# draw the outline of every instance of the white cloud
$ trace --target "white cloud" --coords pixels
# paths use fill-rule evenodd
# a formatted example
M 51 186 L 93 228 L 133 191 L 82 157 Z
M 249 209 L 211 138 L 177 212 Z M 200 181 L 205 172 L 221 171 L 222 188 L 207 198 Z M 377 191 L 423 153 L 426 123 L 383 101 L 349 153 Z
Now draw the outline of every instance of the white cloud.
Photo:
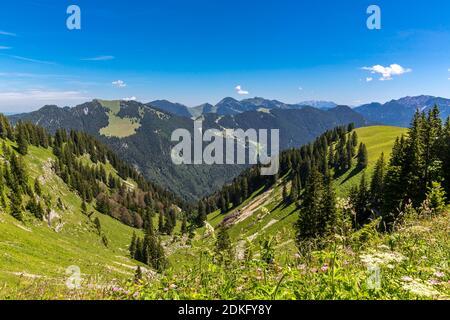
M 298 90 L 302 91 L 303 89 L 304 88 L 300 86 L 299 88 L 298 86 Z
M 32 89 L 28 89 L 30 90 L 18 91 L 0 92 L 0 101 L 7 101 L 28 99 L 43 100 L 51 101 L 54 100 L 69 99 L 67 100 L 76 99 L 80 99 L 87 98 L 82 96 L 82 93 L 78 91 L 64 91 L 50 90 Z
M 106 61 L 113 60 L 116 58 L 113 56 L 107 55 L 105 56 L 99 56 L 88 58 L 80 59 L 83 61 Z
M 366 82 L 370 82 L 374 80 L 373 79 L 372 77 L 367 77 L 366 80 Z
M 85 95 L 85 93 L 78 91 L 69 91 L 71 90 L 64 91 L 52 89 L 24 89 L 26 90 L 4 91 L 0 91 L 0 112 L 26 112 L 43 106 L 49 104 L 53 104 L 61 106 L 74 105 L 93 99 Z
M 235 87 L 235 89 L 237 93 L 237 94 L 242 95 L 248 95 L 249 93 L 249 92 L 242 89 L 241 85 L 239 85 Z
M 134 96 L 130 97 L 128 97 L 121 99 L 124 101 L 135 101 L 138 99 Z
M 16 36 L 16 34 L 14 33 L 3 31 L 0 30 L 0 35 L 9 36 L 17 37 Z
M 380 65 L 376 65 L 371 67 L 364 67 L 361 69 L 369 71 L 373 74 L 379 74 L 382 76 L 378 79 L 381 81 L 393 80 L 393 76 L 398 76 L 402 75 L 406 73 L 412 72 L 412 69 L 408 68 L 405 68 L 398 64 L 391 64 L 390 66 L 386 67 Z
M 14 58 L 14 59 L 23 61 L 28 62 L 40 64 L 54 65 L 55 63 L 53 62 L 41 60 L 33 59 L 34 58 L 29 58 L 21 56 L 13 55 L 6 55 L 9 57 Z
M 127 84 L 122 80 L 115 80 L 117 81 L 113 81 L 112 84 L 114 86 L 118 88 L 123 88 L 127 86 Z
M 0 50 L 6 50 L 11 49 L 11 47 L 5 46 L 0 46 Z

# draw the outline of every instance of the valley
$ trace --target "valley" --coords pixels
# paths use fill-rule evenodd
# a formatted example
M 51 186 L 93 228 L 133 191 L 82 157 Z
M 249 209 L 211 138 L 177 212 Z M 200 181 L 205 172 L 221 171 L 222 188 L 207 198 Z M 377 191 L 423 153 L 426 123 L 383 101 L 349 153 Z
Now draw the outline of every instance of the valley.
M 5 177 L 7 200 L 0 215 L 0 244 L 3 256 L 0 268 L 1 297 L 25 299 L 41 296 L 45 298 L 98 299 L 278 299 L 409 299 L 448 298 L 450 293 L 445 279 L 449 276 L 444 262 L 448 260 L 448 207 L 439 209 L 441 214 L 433 214 L 424 207 L 403 207 L 410 212 L 391 232 L 381 231 L 380 220 L 390 221 L 388 216 L 365 218 L 358 213 L 362 187 L 372 191 L 380 160 L 392 165 L 391 153 L 398 157 L 399 142 L 409 136 L 412 129 L 390 126 L 337 126 L 317 136 L 316 140 L 299 148 L 287 149 L 281 153 L 281 172 L 275 177 L 258 178 L 256 167 L 243 169 L 231 183 L 201 199 L 197 206 L 189 205 L 155 185 L 148 184 L 140 174 L 136 173 L 99 142 L 84 134 L 72 132 L 67 136 L 58 128 L 53 139 L 37 126 L 18 121 L 14 129 L 3 119 L 2 157 L 7 169 L 12 155 L 16 153 L 24 164 L 24 173 L 29 185 L 34 184 L 34 192 L 23 185 L 25 192 L 20 216 L 14 216 L 14 199 L 7 191 L 15 186 Z M 299 223 L 308 211 L 304 211 L 309 192 L 318 178 L 310 179 L 315 173 L 328 183 L 335 202 L 337 216 L 330 234 L 325 233 L 308 244 L 299 244 Z M 112 117 L 151 113 L 161 120 L 170 119 L 170 115 L 156 110 L 126 108 L 122 104 L 103 102 L 97 107 L 109 109 Z M 99 190 L 92 195 L 65 174 L 70 174 L 70 166 L 80 166 L 78 170 L 95 173 Z M 163 253 L 164 266 L 157 270 L 149 261 L 155 252 L 152 245 Z M 417 237 L 432 237 L 432 245 L 410 246 Z M 30 204 L 37 193 L 37 204 L 45 209 L 40 219 Z M 134 205 L 120 199 L 121 192 L 129 192 L 136 201 Z M 382 273 L 382 279 L 370 280 L 372 269 Z M 307 165 L 310 161 L 318 166 L 317 174 Z M 412 271 L 407 268 L 413 264 L 426 271 Z M 75 162 L 63 156 L 72 151 Z M 153 200 L 138 199 L 147 192 Z M 78 285 L 74 290 L 67 281 L 74 281 Z M 392 168 L 385 168 L 386 180 Z M 377 281 L 383 282 L 380 288 L 374 287 Z M 326 165 L 320 160 L 324 155 L 327 160 Z M 28 131 L 25 141 L 20 136 Z M 147 118 L 140 117 L 142 126 Z M 223 196 L 228 197 L 223 208 Z

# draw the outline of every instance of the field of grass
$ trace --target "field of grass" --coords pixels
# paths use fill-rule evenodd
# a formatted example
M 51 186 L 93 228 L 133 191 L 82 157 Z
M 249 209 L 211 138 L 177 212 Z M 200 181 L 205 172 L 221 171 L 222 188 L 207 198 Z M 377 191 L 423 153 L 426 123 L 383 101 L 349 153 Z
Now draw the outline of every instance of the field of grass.
M 252 249 L 254 253 L 241 260 L 232 258 L 225 263 L 218 263 L 209 249 L 199 250 L 193 258 L 194 264 L 183 269 L 171 269 L 155 279 L 145 280 L 140 284 L 124 283 L 120 289 L 105 295 L 119 299 L 248 299 L 347 299 L 351 300 L 362 299 L 450 299 L 450 276 L 448 263 L 450 259 L 450 237 L 448 237 L 449 213 L 434 216 L 413 216 L 391 234 L 382 234 L 369 227 L 364 230 L 364 236 L 359 232 L 344 236 L 330 238 L 326 248 L 316 251 L 310 251 L 308 255 L 288 254 L 283 250 L 274 248 L 274 262 L 268 263 L 261 258 L 267 252 L 256 244 Z
M 367 147 L 369 159 L 367 168 L 362 171 L 358 171 L 355 167 L 356 160 L 354 163 L 353 168 L 335 180 L 335 188 L 339 196 L 344 196 L 348 194 L 352 186 L 359 184 L 361 177 L 365 172 L 366 178 L 370 179 L 376 162 L 380 157 L 382 153 L 384 153 L 386 163 L 389 159 L 392 148 L 396 138 L 407 133 L 407 129 L 398 127 L 384 126 L 372 126 L 370 127 L 365 127 L 356 129 L 358 137 L 358 144 L 360 142 L 364 143 Z
M 71 266 L 79 266 L 81 273 L 81 277 L 88 282 L 94 279 L 97 284 L 106 284 L 121 279 L 128 278 L 134 274 L 134 269 L 138 263 L 128 258 L 128 248 L 133 229 L 124 225 L 110 217 L 99 213 L 93 207 L 88 207 L 88 212 L 94 212 L 90 218 L 81 213 L 81 200 L 51 169 L 51 163 L 54 159 L 51 149 L 38 148 L 31 146 L 25 160 L 31 185 L 37 176 L 42 186 L 43 195 L 50 195 L 52 202 L 52 221 L 38 221 L 25 213 L 25 223 L 21 223 L 2 210 L 0 216 L 0 296 L 8 296 L 12 292 L 32 286 L 38 281 L 45 281 L 49 285 L 65 288 L 65 282 L 70 275 L 66 275 L 66 269 Z M 92 221 L 96 217 L 100 218 L 102 232 L 108 238 L 108 247 L 105 246 Z M 57 202 L 58 197 L 62 200 L 65 209 L 58 208 Z
M 112 101 L 99 100 L 100 104 L 105 108 L 109 109 L 108 115 L 109 117 L 109 122 L 108 126 L 100 129 L 100 134 L 109 137 L 113 137 L 124 138 L 132 135 L 136 133 L 136 130 L 140 128 L 141 124 L 139 119 L 135 118 L 122 118 L 118 116 L 120 109 L 120 101 L 116 100 Z

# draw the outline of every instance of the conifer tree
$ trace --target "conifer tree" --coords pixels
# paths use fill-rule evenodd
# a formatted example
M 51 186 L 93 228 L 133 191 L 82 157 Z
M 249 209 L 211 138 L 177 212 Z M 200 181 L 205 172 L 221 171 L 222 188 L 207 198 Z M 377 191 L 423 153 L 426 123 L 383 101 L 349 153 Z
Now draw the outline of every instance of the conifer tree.
M 22 155 L 26 155 L 28 151 L 28 143 L 26 135 L 26 131 L 23 129 L 22 124 L 19 123 L 17 126 L 18 126 L 18 131 L 16 140 L 17 142 L 18 148 L 18 152 Z
M 319 173 L 317 169 L 313 168 L 310 176 L 307 181 L 302 199 L 299 218 L 296 224 L 297 235 L 296 236 L 297 243 L 300 247 L 304 240 L 317 239 L 326 235 L 331 232 L 336 218 L 336 213 L 334 193 L 332 188 L 330 179 L 325 179 L 325 186 L 323 176 Z
M 362 227 L 366 223 L 367 223 L 370 217 L 372 212 L 370 207 L 371 203 L 370 201 L 371 195 L 370 195 L 366 180 L 365 173 L 363 173 L 359 186 L 356 193 L 352 193 L 350 196 L 355 212 L 355 223 L 354 227 L 357 228 Z
M 357 156 L 357 166 L 360 170 L 365 169 L 368 165 L 368 154 L 366 145 L 362 143 L 360 143 Z
M 187 225 L 187 219 L 186 215 L 184 215 L 182 221 L 181 229 L 181 233 L 184 235 L 185 234 L 188 232 Z
M 141 268 L 139 265 L 136 269 L 135 275 L 134 278 L 134 282 L 135 284 L 139 284 L 141 282 L 143 277 Z
M 291 202 L 295 202 L 298 198 L 298 180 L 297 175 L 294 175 L 294 177 L 292 181 L 291 188 L 290 196 L 289 197 Z
M 380 214 L 383 202 L 384 186 L 385 166 L 384 153 L 382 153 L 375 166 L 372 177 L 370 187 L 370 191 L 371 203 L 374 209 Z
M 159 234 L 163 234 L 164 232 L 164 219 L 163 212 L 161 211 L 159 212 L 158 223 L 158 230 Z
M 10 210 L 11 216 L 20 221 L 23 221 L 22 204 L 21 206 L 22 200 L 22 198 L 20 194 L 16 193 L 16 194 L 10 196 L 11 200 Z
M 38 178 L 36 178 L 34 182 L 34 193 L 35 191 L 36 195 L 41 196 L 42 194 L 42 192 L 40 184 Z
M 286 188 L 286 183 L 283 183 L 282 196 L 283 202 L 287 202 L 288 198 L 287 187 Z
M 225 226 L 221 226 L 219 229 L 215 246 L 215 250 L 217 255 L 219 256 L 221 261 L 225 258 L 230 257 L 231 255 L 231 240 L 227 230 Z

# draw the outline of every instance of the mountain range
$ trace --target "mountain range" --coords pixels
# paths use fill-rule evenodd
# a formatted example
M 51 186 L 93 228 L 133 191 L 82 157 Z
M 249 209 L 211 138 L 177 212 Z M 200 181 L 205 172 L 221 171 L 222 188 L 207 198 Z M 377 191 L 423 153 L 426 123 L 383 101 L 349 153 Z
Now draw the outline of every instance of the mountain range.
M 149 180 L 168 189 L 188 201 L 196 200 L 216 190 L 237 176 L 246 167 L 242 165 L 195 165 L 174 165 L 171 160 L 171 151 L 176 142 L 171 141 L 171 133 L 177 129 L 186 129 L 193 133 L 194 122 L 192 118 L 175 114 L 183 110 L 182 105 L 169 103 L 161 100 L 155 103 L 145 104 L 134 101 L 114 101 L 94 100 L 72 108 L 66 107 L 46 106 L 34 112 L 10 116 L 10 122 L 28 121 L 46 128 L 52 133 L 61 128 L 71 129 L 86 132 L 96 137 L 106 144 L 124 160 L 132 165 Z M 280 150 L 300 146 L 311 141 L 325 131 L 340 125 L 354 123 L 358 128 L 368 124 L 363 117 L 348 107 L 342 106 L 327 110 L 322 110 L 310 107 L 287 108 L 285 104 L 274 101 L 269 105 L 262 99 L 252 99 L 239 104 L 245 107 L 245 111 L 232 113 L 232 110 L 240 110 L 234 99 L 224 99 L 216 108 L 221 112 L 213 113 L 202 113 L 204 130 L 212 128 L 220 129 L 235 128 L 250 129 L 280 129 Z M 166 111 L 169 107 L 172 112 Z
M 135 101 L 114 101 L 94 100 L 72 108 L 66 107 L 46 106 L 34 112 L 8 116 L 13 123 L 24 120 L 43 126 L 53 133 L 60 128 L 72 129 L 88 133 L 99 138 L 150 180 L 170 190 L 188 201 L 196 200 L 216 190 L 237 176 L 246 167 L 241 165 L 195 165 L 174 165 L 171 160 L 171 151 L 175 143 L 171 141 L 171 135 L 174 130 L 182 128 L 193 132 L 194 119 L 202 118 L 204 131 L 211 128 L 220 129 L 280 129 L 280 146 L 281 150 L 300 146 L 311 141 L 325 131 L 336 126 L 353 123 L 358 127 L 374 124 L 378 124 L 407 127 L 416 110 L 426 111 L 435 104 L 439 105 L 443 120 L 450 115 L 450 99 L 423 95 L 415 97 L 407 97 L 385 103 L 371 103 L 354 108 L 339 106 L 332 102 L 316 101 L 308 101 L 297 104 L 288 104 L 275 100 L 270 100 L 257 97 L 240 101 L 232 98 L 225 98 L 214 106 L 207 103 L 194 108 L 164 100 L 158 100 L 145 104 Z
M 440 108 L 442 119 L 444 120 L 450 116 L 450 99 L 424 95 L 411 97 L 406 97 L 396 100 L 392 100 L 383 104 L 379 103 L 372 103 L 363 105 L 355 108 L 355 111 L 361 114 L 369 121 L 374 123 L 405 127 L 409 127 L 413 115 L 417 110 L 422 111 L 427 111 L 437 104 Z
M 334 108 L 339 105 L 331 101 L 321 101 L 317 100 L 305 101 L 294 104 L 289 104 L 274 100 L 270 100 L 258 97 L 239 101 L 233 98 L 227 97 L 215 105 L 206 103 L 196 107 L 190 108 L 182 104 L 174 103 L 164 100 L 153 101 L 147 104 L 173 114 L 185 117 L 191 117 L 196 118 L 204 114 L 233 115 L 249 111 L 259 111 L 279 109 L 301 109 L 307 106 L 325 110 Z M 441 108 L 442 119 L 446 119 L 450 114 L 450 99 L 424 95 L 419 96 L 406 97 L 384 103 L 373 102 L 355 107 L 354 110 L 364 116 L 367 121 L 372 123 L 407 127 L 413 114 L 416 110 L 425 111 L 437 104 Z

